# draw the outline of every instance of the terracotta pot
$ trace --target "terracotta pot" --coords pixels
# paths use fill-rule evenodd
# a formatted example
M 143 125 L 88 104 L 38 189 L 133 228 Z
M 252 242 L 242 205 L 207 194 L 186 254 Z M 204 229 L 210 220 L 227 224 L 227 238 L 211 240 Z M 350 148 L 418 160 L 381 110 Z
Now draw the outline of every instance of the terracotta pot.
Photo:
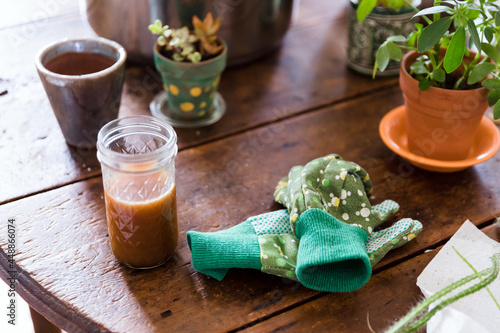
M 198 119 L 209 117 L 214 112 L 213 102 L 218 86 L 220 80 L 220 76 L 226 65 L 227 51 L 227 45 L 223 41 L 224 47 L 223 52 L 215 58 L 197 63 L 185 62 L 176 62 L 161 55 L 158 49 L 158 44 L 154 48 L 154 58 L 156 67 L 161 75 L 164 89 L 168 94 L 168 100 L 169 106 L 172 111 L 172 116 L 180 120 Z
M 454 90 L 431 87 L 425 91 L 421 91 L 418 87 L 419 82 L 409 74 L 410 66 L 420 54 L 413 51 L 405 55 L 401 63 L 400 78 L 400 86 L 403 92 L 406 110 L 408 143 L 409 150 L 414 154 L 438 160 L 455 161 L 465 159 L 469 153 L 481 119 L 488 106 L 487 89 L 483 88 L 468 90 Z M 469 60 L 473 59 L 476 53 L 470 52 Z M 456 71 L 464 70 L 460 68 Z

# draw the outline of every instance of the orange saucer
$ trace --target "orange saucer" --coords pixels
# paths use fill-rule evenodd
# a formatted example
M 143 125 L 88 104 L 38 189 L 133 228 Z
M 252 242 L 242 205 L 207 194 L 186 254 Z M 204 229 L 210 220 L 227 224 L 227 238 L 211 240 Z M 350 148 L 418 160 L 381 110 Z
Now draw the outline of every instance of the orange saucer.
M 463 160 L 455 161 L 449 161 L 437 160 L 424 157 L 411 153 L 408 148 L 406 129 L 406 113 L 405 106 L 403 105 L 393 109 L 384 116 L 379 125 L 379 133 L 385 145 L 394 152 L 410 162 L 412 164 L 422 169 L 438 172 L 455 172 L 483 162 L 493 157 L 500 147 L 500 135 L 497 127 L 488 117 L 483 117 L 480 123 L 478 131 L 471 150 L 467 158 Z

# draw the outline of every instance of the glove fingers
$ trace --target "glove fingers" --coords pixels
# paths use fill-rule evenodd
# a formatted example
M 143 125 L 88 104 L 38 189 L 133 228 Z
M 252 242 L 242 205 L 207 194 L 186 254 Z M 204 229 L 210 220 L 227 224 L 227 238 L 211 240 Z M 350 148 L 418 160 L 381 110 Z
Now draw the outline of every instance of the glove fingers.
M 278 183 L 274 192 L 274 197 L 275 201 L 279 203 L 288 208 L 289 208 L 288 183 L 289 180 L 288 177 L 284 177 Z
M 288 185 L 287 193 L 289 203 L 287 207 L 290 214 L 290 221 L 293 229 L 296 221 L 299 215 L 303 212 L 307 210 L 306 205 L 304 194 L 302 174 L 305 166 L 295 166 L 289 171 L 288 178 L 289 178 Z
M 367 242 L 367 249 L 368 253 L 374 252 L 386 244 L 389 243 L 393 245 L 402 246 L 407 242 L 415 237 L 420 232 L 422 228 L 422 224 L 418 221 L 410 218 L 406 218 L 397 222 L 390 227 L 374 232 L 368 237 Z M 413 233 L 413 236 L 409 236 L 409 235 Z
M 395 249 L 400 247 L 411 241 L 413 239 L 421 232 L 423 227 L 421 223 L 419 221 L 413 220 L 412 219 L 413 223 L 411 226 L 406 232 L 402 232 L 399 236 L 399 241 L 392 245 L 394 245 L 391 249 Z
M 400 207 L 399 204 L 392 200 L 386 200 L 378 205 L 372 206 L 372 214 L 377 217 L 377 221 L 375 226 L 373 227 L 376 227 L 386 221 L 389 216 L 394 213 L 398 212 Z
M 367 250 L 372 267 L 379 262 L 390 250 L 400 247 L 413 239 L 422 231 L 422 224 L 418 221 L 406 218 L 399 221 L 390 227 L 373 233 L 368 237 L 366 245 Z

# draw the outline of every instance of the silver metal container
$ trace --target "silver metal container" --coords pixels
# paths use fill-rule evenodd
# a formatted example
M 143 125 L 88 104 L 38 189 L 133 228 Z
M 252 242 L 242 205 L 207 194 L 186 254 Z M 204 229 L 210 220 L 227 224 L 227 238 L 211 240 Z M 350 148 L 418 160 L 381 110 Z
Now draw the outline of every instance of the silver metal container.
M 153 48 L 156 38 L 147 30 L 148 25 L 156 19 L 161 19 L 163 23 L 175 28 L 191 24 L 192 15 L 197 15 L 202 19 L 209 11 L 221 19 L 221 27 L 218 34 L 228 43 L 228 65 L 241 64 L 255 59 L 267 53 L 280 43 L 290 24 L 292 16 L 293 0 L 123 0 L 86 0 L 86 18 L 93 30 L 100 36 L 114 40 L 124 46 L 131 60 L 144 63 L 153 63 Z

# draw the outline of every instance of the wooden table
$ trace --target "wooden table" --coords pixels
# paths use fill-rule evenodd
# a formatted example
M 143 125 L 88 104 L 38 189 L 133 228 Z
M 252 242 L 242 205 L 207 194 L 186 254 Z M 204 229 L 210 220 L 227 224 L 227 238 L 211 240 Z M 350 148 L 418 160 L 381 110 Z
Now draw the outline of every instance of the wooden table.
M 0 233 L 1 257 L 0 274 L 5 281 L 8 269 L 6 253 L 7 219 L 14 218 L 16 224 L 18 292 L 31 306 L 58 326 L 70 332 L 91 331 L 140 332 L 167 331 L 336 331 L 355 332 L 368 331 L 367 315 L 374 330 L 380 331 L 407 312 L 422 297 L 415 283 L 420 272 L 465 220 L 469 219 L 486 233 L 499 240 L 492 219 L 500 214 L 500 155 L 480 165 L 453 174 L 438 174 L 416 169 L 386 148 L 378 135 L 378 124 L 384 114 L 403 102 L 396 78 L 373 80 L 346 69 L 347 1 L 302 0 L 298 16 L 279 49 L 252 64 L 228 69 L 223 74 L 220 91 L 227 103 L 228 112 L 220 122 L 206 128 L 177 130 L 180 151 L 176 159 L 180 244 L 173 258 L 161 268 L 137 272 L 115 262 L 108 244 L 101 173 L 95 154 L 69 148 L 65 143 L 35 70 L 33 62 L 35 52 L 46 43 L 59 38 L 93 35 L 81 21 L 75 2 L 65 2 L 43 18 L 43 8 L 34 6 L 25 9 L 17 22 L 6 21 L 0 30 L 0 158 L 2 164 L 0 195 Z M 374 184 L 373 204 L 389 198 L 401 203 L 399 216 L 420 219 L 425 230 L 412 242 L 386 256 L 374 269 L 374 275 L 364 287 L 352 293 L 323 293 L 304 288 L 297 283 L 251 270 L 232 270 L 221 283 L 193 270 L 185 236 L 187 230 L 210 231 L 224 230 L 251 216 L 280 208 L 272 196 L 275 184 L 291 167 L 330 153 L 339 153 L 344 159 L 358 162 L 369 172 Z M 148 103 L 161 87 L 153 67 L 128 67 L 120 115 L 149 114 Z M 34 19 L 28 25 L 15 25 Z

